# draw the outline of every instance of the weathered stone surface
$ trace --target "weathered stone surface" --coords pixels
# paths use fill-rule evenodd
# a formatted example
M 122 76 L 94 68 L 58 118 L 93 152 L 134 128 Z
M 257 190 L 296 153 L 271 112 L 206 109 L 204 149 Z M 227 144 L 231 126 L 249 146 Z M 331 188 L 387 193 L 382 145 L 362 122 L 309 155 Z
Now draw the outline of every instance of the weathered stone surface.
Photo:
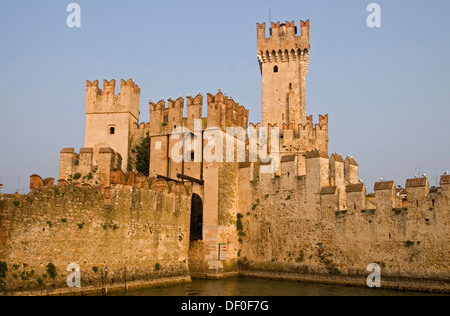
M 71 262 L 81 265 L 82 287 L 100 288 L 116 284 L 123 284 L 125 280 L 145 283 L 157 279 L 181 277 L 185 278 L 189 277 L 188 264 L 190 215 L 190 197 L 183 195 L 176 195 L 145 189 L 137 189 L 134 193 L 127 186 L 110 190 L 108 204 L 101 192 L 92 189 L 65 187 L 46 187 L 32 192 L 28 195 L 19 197 L 0 195 L 0 262 L 7 262 L 8 272 L 5 281 L 7 291 L 38 291 L 42 293 L 56 289 L 67 289 L 66 279 L 69 274 L 66 269 Z M 50 263 L 54 265 L 56 274 L 54 278 L 48 267 Z M 15 219 L 13 223 L 4 220 L 6 217 Z

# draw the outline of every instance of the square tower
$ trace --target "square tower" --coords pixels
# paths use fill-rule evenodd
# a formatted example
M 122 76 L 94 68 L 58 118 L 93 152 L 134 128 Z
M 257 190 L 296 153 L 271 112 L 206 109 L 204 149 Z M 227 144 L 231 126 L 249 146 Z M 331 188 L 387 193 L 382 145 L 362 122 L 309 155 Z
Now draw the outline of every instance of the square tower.
M 283 128 L 283 124 L 290 125 L 294 125 L 297 132 L 299 124 L 305 125 L 306 119 L 305 79 L 308 72 L 309 56 L 310 45 L 309 42 L 309 21 L 305 22 L 301 21 L 301 35 L 297 36 L 297 28 L 294 22 L 280 24 L 280 22 L 272 23 L 270 30 L 270 37 L 266 38 L 265 33 L 265 23 L 261 24 L 257 24 L 257 52 L 261 70 L 262 78 L 262 104 L 263 126 L 273 125 L 277 124 L 280 129 Z
M 139 113 L 140 89 L 131 79 L 127 81 L 121 80 L 120 94 L 116 95 L 115 92 L 116 80 L 109 81 L 104 80 L 103 86 L 103 90 L 100 89 L 98 81 L 91 82 L 87 80 L 86 91 L 86 118 L 85 141 L 85 147 L 93 148 L 96 154 L 100 148 L 108 147 L 111 148 L 122 157 L 122 168 L 125 173 L 129 167 L 129 158 L 131 150 L 133 128 L 138 124 L 139 118 Z M 98 157 L 94 156 L 94 164 L 96 164 Z

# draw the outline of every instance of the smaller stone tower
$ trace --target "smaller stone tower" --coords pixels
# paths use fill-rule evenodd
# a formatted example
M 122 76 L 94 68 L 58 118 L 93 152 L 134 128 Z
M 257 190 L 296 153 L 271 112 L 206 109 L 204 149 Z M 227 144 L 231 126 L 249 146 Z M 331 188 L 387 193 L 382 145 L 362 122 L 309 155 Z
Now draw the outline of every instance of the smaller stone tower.
M 94 148 L 94 164 L 96 164 L 98 158 L 95 154 L 102 148 L 108 147 L 111 148 L 122 157 L 122 170 L 126 172 L 129 167 L 129 158 L 131 149 L 133 128 L 138 124 L 139 118 L 139 113 L 140 89 L 131 79 L 127 81 L 121 79 L 121 87 L 120 94 L 116 95 L 115 92 L 116 80 L 109 81 L 104 80 L 103 86 L 103 90 L 100 89 L 98 81 L 91 82 L 87 80 L 86 91 L 86 114 L 85 147 Z

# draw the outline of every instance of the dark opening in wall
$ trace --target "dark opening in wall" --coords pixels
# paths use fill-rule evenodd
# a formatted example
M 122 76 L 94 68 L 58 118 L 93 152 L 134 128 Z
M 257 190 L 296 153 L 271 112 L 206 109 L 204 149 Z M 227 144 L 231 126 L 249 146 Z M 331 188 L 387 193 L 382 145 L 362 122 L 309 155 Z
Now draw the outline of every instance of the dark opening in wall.
M 190 240 L 193 241 L 198 240 L 202 240 L 203 238 L 203 202 L 200 196 L 196 194 L 193 194 L 191 202 L 191 215 L 190 236 Z
M 274 73 L 278 73 L 279 69 L 278 66 L 274 66 L 274 71 L 273 69 Z
M 110 127 L 110 135 L 114 135 L 115 133 L 115 127 Z

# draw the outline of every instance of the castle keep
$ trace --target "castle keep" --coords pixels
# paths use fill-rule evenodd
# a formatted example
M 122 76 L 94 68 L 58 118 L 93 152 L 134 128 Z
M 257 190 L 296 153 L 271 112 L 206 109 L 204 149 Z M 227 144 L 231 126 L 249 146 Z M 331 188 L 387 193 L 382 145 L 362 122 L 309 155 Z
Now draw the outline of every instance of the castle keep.
M 116 90 L 116 80 L 104 81 L 101 89 L 98 81 L 87 81 L 85 147 L 80 149 L 66 148 L 60 152 L 60 168 L 58 180 L 31 175 L 30 185 L 31 193 L 25 196 L 0 195 L 0 261 L 7 269 L 0 277 L 0 285 L 7 293 L 17 291 L 52 291 L 65 288 L 66 266 L 74 262 L 81 266 L 83 284 L 93 289 L 160 282 L 186 282 L 192 277 L 217 278 L 232 275 L 259 276 L 365 286 L 368 265 L 375 262 L 383 268 L 383 287 L 429 290 L 448 292 L 450 248 L 448 227 L 450 218 L 450 175 L 442 176 L 439 187 L 430 187 L 427 178 L 407 179 L 405 188 L 398 188 L 393 181 L 381 181 L 374 185 L 374 194 L 368 195 L 366 185 L 359 180 L 359 166 L 355 159 L 328 153 L 328 115 L 320 115 L 317 122 L 307 115 L 305 86 L 310 57 L 309 22 L 300 21 L 300 29 L 292 22 L 272 23 L 267 38 L 265 23 L 257 25 L 257 52 L 262 78 L 262 123 L 250 123 L 248 109 L 223 93 L 189 96 L 149 103 L 150 123 L 140 123 L 140 88 L 131 80 L 121 80 L 119 94 Z M 133 149 L 149 136 L 149 176 L 136 172 L 136 153 Z M 203 106 L 207 106 L 207 117 L 202 117 Z

